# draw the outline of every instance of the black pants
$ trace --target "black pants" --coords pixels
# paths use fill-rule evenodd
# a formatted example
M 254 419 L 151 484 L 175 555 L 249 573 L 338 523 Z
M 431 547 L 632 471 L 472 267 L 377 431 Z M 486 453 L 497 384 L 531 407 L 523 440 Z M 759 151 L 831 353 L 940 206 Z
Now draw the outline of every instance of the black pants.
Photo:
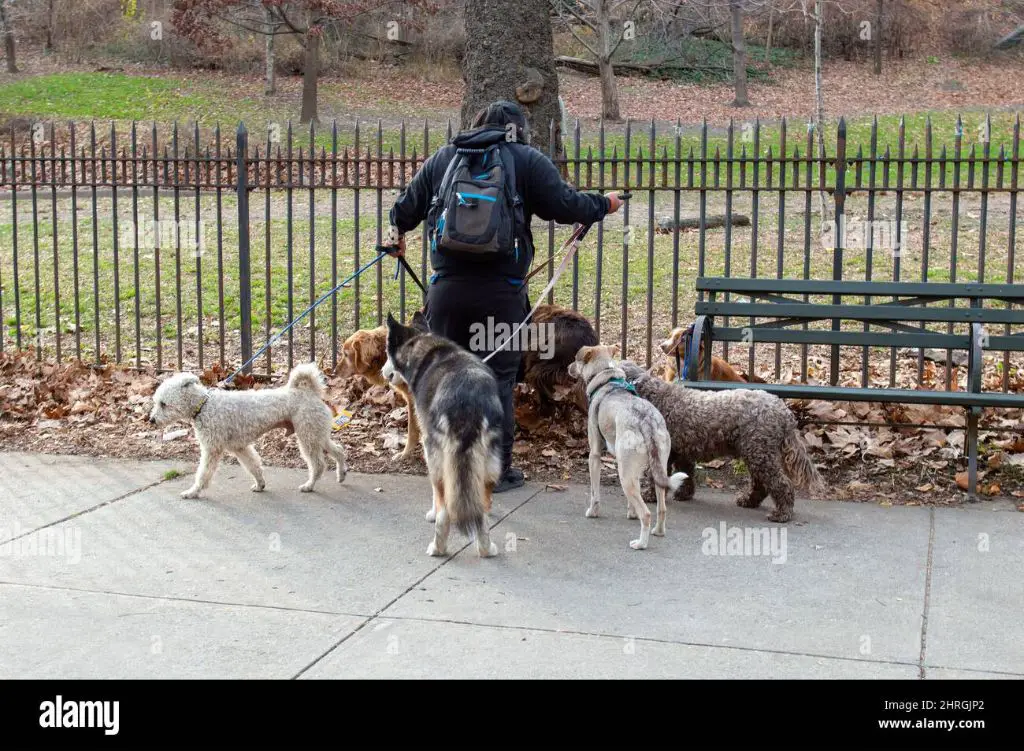
M 483 359 L 492 353 L 526 316 L 530 309 L 525 289 L 515 286 L 503 278 L 490 278 L 449 276 L 437 279 L 429 288 L 426 307 L 426 317 L 432 332 L 450 339 Z M 511 345 L 498 353 L 487 362 L 497 379 L 504 415 L 502 455 L 504 470 L 511 466 L 515 426 L 513 393 L 518 377 L 523 352 Z M 497 324 L 507 324 L 508 330 L 503 334 L 500 326 L 495 334 Z

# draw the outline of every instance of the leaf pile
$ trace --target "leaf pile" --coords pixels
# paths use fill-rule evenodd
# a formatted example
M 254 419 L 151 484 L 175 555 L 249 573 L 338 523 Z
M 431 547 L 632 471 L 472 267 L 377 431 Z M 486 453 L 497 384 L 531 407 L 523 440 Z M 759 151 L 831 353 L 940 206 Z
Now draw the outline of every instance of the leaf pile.
M 139 372 L 105 363 L 98 365 L 37 359 L 33 351 L 0 354 L 0 449 L 129 458 L 182 459 L 191 467 L 198 458 L 198 448 L 191 430 L 159 429 L 147 423 L 152 395 L 161 377 L 151 370 Z M 814 460 L 828 482 L 828 498 L 909 504 L 948 504 L 962 501 L 967 484 L 965 455 L 966 423 L 963 409 L 938 406 L 804 400 L 790 402 Z M 339 378 L 328 375 L 328 400 L 334 408 L 353 411 L 352 421 L 338 434 L 354 471 L 369 473 L 394 472 L 424 474 L 420 450 L 412 461 L 396 461 L 405 443 L 408 413 L 400 398 L 388 388 L 371 385 L 362 378 Z M 556 406 L 544 406 L 530 387 L 519 384 L 515 396 L 518 431 L 514 450 L 515 460 L 530 480 L 552 484 L 588 481 L 586 418 L 559 392 Z M 1024 499 L 1024 438 L 1021 411 L 985 411 L 980 421 L 979 493 L 987 497 Z M 279 429 L 264 435 L 257 447 L 267 465 L 303 467 L 293 435 Z M 696 478 L 704 485 L 720 488 L 742 485 L 746 480 L 743 463 L 725 458 L 706 463 Z M 917 358 L 899 359 L 897 383 L 916 376 Z M 230 374 L 217 365 L 202 374 L 203 381 L 212 386 Z M 604 483 L 617 483 L 614 465 L 607 456 L 601 469 Z M 808 358 L 811 379 L 826 372 L 823 358 Z M 931 427 L 874 427 L 870 422 L 931 423 Z M 844 377 L 859 384 L 859 369 L 844 360 Z M 233 382 L 240 387 L 266 388 L 241 375 Z M 937 368 L 932 377 L 942 380 L 944 368 Z M 794 382 L 799 379 L 788 371 L 783 380 Z M 876 373 L 870 369 L 872 383 L 882 376 Z M 852 424 L 818 425 L 825 421 Z

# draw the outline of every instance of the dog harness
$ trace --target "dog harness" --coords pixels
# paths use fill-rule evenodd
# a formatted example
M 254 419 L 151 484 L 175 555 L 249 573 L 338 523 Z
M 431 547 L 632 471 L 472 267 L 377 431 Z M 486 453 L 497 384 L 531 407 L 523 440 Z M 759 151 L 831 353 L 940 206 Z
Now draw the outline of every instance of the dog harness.
M 603 399 L 606 395 L 612 391 L 620 389 L 625 390 L 636 396 L 639 396 L 633 383 L 621 377 L 615 377 L 607 380 L 592 389 L 588 389 L 587 394 L 589 405 L 589 411 L 593 410 Z M 606 389 L 605 393 L 599 395 L 598 393 Z

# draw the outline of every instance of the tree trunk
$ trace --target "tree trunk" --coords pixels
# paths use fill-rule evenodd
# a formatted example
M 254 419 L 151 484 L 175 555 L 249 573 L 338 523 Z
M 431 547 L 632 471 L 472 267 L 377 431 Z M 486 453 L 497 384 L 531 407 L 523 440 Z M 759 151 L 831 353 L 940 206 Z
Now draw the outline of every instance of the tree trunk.
M 11 23 L 7 5 L 9 0 L 0 0 L 0 31 L 3 35 L 6 61 L 6 69 L 8 73 L 18 73 L 19 71 L 16 65 L 16 56 L 14 32 Z
M 767 34 L 764 57 L 764 62 L 770 64 L 770 55 L 772 43 L 774 12 L 774 5 L 769 5 L 769 14 Z
M 554 65 L 553 39 L 550 21 L 550 6 L 547 0 L 465 0 L 464 22 L 467 38 L 475 41 L 467 46 L 461 66 L 465 86 L 461 111 L 461 127 L 466 129 L 478 111 L 498 99 L 518 102 L 526 114 L 530 125 L 530 144 L 557 160 L 562 158 L 558 80 Z
M 875 75 L 881 75 L 882 69 L 882 26 L 883 0 L 877 0 L 875 22 L 873 31 L 874 57 L 874 71 Z
M 615 76 L 612 63 L 609 59 L 602 58 L 598 62 L 602 96 L 602 116 L 605 120 L 614 121 L 620 121 L 621 117 Z
M 742 107 L 750 105 L 747 95 L 746 50 L 743 32 L 743 15 L 742 0 L 730 0 L 731 14 L 731 28 L 735 98 L 731 106 Z
M 313 122 L 319 125 L 317 93 L 319 53 L 320 36 L 315 33 L 309 33 L 305 38 L 305 46 L 303 78 L 302 103 L 300 118 L 300 124 L 306 124 Z
M 602 54 L 597 61 L 601 83 L 602 99 L 602 117 L 607 120 L 616 121 L 621 119 L 614 69 L 611 59 L 612 49 L 612 36 L 609 0 L 597 0 L 597 26 L 599 34 L 599 43 Z
M 275 63 L 275 37 L 274 33 L 276 26 L 272 9 L 269 7 L 265 6 L 265 27 L 266 31 L 265 40 L 265 61 L 266 65 L 265 80 L 265 95 L 270 96 L 276 94 Z
M 815 127 L 818 156 L 822 161 L 818 169 L 824 170 L 825 141 L 824 136 L 824 109 L 822 63 L 823 0 L 815 0 L 814 64 L 816 105 L 815 112 Z M 827 199 L 824 192 L 819 192 L 819 211 L 823 232 L 829 220 Z
M 48 52 L 52 52 L 54 48 L 53 39 L 54 17 L 54 10 L 55 0 L 48 0 L 47 7 L 46 30 L 46 34 L 44 46 L 44 51 Z

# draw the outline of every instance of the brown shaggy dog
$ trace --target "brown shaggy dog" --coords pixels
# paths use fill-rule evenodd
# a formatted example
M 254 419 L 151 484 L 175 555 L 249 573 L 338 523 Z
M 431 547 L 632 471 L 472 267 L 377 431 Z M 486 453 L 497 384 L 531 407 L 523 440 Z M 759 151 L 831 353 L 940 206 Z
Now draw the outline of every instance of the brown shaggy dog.
M 689 326 L 676 328 L 670 333 L 669 338 L 660 343 L 661 350 L 670 357 L 668 363 L 662 366 L 661 375 L 662 379 L 670 382 L 675 380 L 677 375 L 675 360 L 675 355 L 677 351 L 683 356 L 693 332 L 693 324 Z M 766 382 L 755 374 L 750 375 L 736 371 L 731 364 L 722 358 L 712 355 L 711 380 L 723 381 L 764 383 Z M 704 345 L 702 341 L 698 357 L 699 363 L 704 361 Z
M 695 463 L 729 456 L 743 459 L 751 479 L 751 489 L 737 497 L 737 505 L 748 508 L 758 508 L 768 494 L 772 496 L 775 506 L 768 516 L 769 520 L 782 523 L 792 519 L 794 502 L 794 487 L 820 491 L 822 483 L 799 434 L 795 417 L 782 399 L 763 391 L 751 390 L 707 392 L 661 381 L 634 364 L 624 361 L 619 365 L 640 396 L 652 403 L 665 418 L 672 442 L 669 464 L 669 472 L 684 471 L 689 477 L 675 495 L 677 500 L 687 500 L 693 496 Z
M 407 406 L 408 414 L 407 436 L 405 447 L 399 458 L 404 461 L 412 457 L 420 440 L 420 430 L 413 398 L 406 384 L 400 383 L 392 386 L 381 376 L 381 371 L 387 359 L 386 343 L 387 337 L 387 326 L 383 326 L 373 329 L 357 331 L 347 338 L 341 348 L 342 352 L 334 375 L 344 377 L 358 375 L 362 376 L 375 385 L 388 385 L 400 395 Z M 413 326 L 418 324 L 414 316 Z
M 588 319 L 578 312 L 555 305 L 541 304 L 531 319 L 531 323 L 551 325 L 554 339 L 553 356 L 545 360 L 538 351 L 525 351 L 521 364 L 518 380 L 532 386 L 539 394 L 543 404 L 551 405 L 555 403 L 555 387 L 559 385 L 570 389 L 572 402 L 585 414 L 589 411 L 584 384 L 568 375 L 568 367 L 574 361 L 579 350 L 585 346 L 597 346 L 599 342 L 595 331 Z

